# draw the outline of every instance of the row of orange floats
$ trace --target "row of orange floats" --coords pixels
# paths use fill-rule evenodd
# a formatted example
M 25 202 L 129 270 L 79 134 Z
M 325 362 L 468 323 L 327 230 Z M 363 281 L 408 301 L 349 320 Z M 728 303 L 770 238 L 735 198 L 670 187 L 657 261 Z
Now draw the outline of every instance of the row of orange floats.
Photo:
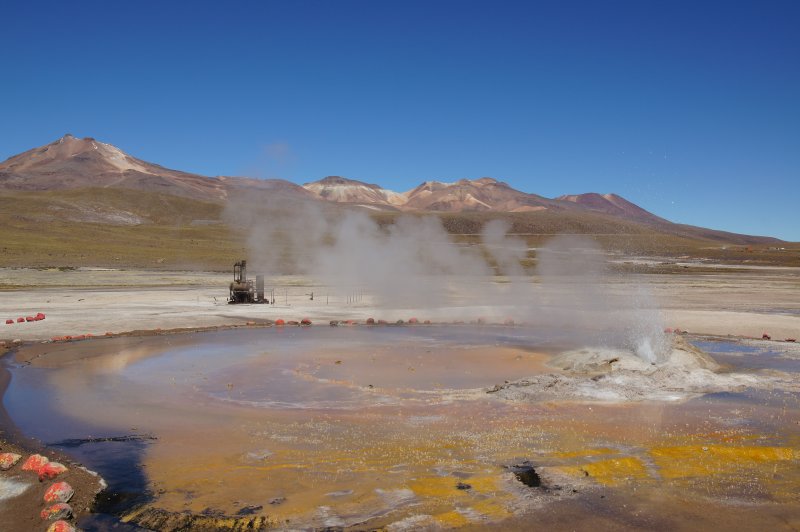
M 293 320 L 285 320 L 279 318 L 273 322 L 275 326 L 308 326 L 312 325 L 312 320 L 305 318 L 299 321 Z M 392 323 L 396 325 L 416 325 L 420 324 L 429 325 L 433 323 L 429 320 L 420 321 L 417 317 L 412 317 L 405 321 L 400 319 Z M 357 320 L 330 320 L 330 326 L 349 325 L 357 325 L 361 322 Z M 382 319 L 377 319 L 370 317 L 363 322 L 367 325 L 390 325 L 389 321 Z M 485 325 L 489 322 L 483 318 L 477 318 L 479 319 L 469 322 L 470 324 Z M 507 318 L 502 323 L 503 325 L 510 326 L 516 325 L 515 319 Z M 454 321 L 453 324 L 464 324 L 467 322 L 461 321 Z M 256 322 L 247 322 L 246 325 L 256 325 Z
M 300 321 L 292 320 L 286 321 L 282 319 L 277 319 L 274 323 L 275 326 L 283 326 L 287 325 L 294 326 L 312 326 L 312 321 L 308 318 L 304 318 Z
M 678 328 L 667 328 L 663 330 L 666 333 L 683 334 L 687 334 L 687 330 L 682 330 Z M 761 337 L 762 340 L 772 340 L 772 336 L 768 333 L 764 332 Z M 788 337 L 783 340 L 787 342 L 793 343 L 797 341 L 796 338 Z M 758 338 L 752 337 L 747 337 L 750 339 L 756 339 Z
M 771 334 L 770 336 L 767 332 L 763 333 L 761 339 L 764 340 L 771 340 Z M 791 342 L 793 343 L 797 341 L 796 338 L 785 338 L 784 342 Z
M 8 326 L 15 323 L 19 323 L 34 322 L 44 320 L 46 316 L 44 313 L 39 312 L 36 315 L 23 317 L 19 317 L 15 319 L 6 319 L 5 322 Z

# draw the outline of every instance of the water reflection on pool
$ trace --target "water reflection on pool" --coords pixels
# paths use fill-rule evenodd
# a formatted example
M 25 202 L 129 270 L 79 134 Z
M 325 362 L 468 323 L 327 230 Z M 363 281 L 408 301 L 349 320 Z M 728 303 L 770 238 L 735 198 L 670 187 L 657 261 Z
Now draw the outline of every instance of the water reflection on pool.
M 114 344 L 107 354 L 59 362 L 59 347 L 39 358 L 36 365 L 12 368 L 13 380 L 4 401 L 11 416 L 24 432 L 49 442 L 90 436 L 153 435 L 157 440 L 135 440 L 139 465 L 126 458 L 124 468 L 144 472 L 154 508 L 228 515 L 261 512 L 283 527 L 349 526 L 369 521 L 369 526 L 494 526 L 526 529 L 526 516 L 536 515 L 537 522 L 579 527 L 594 515 L 596 528 L 679 528 L 706 523 L 757 524 L 749 511 L 757 504 L 760 526 L 800 521 L 796 487 L 800 482 L 800 411 L 797 394 L 718 394 L 680 404 L 644 403 L 621 405 L 505 402 L 483 392 L 494 384 L 552 370 L 545 366 L 553 341 L 514 327 L 417 327 L 255 329 L 211 332 L 174 339 L 156 337 L 129 347 Z M 100 442 L 67 449 L 88 465 L 115 475 L 107 460 L 115 455 L 113 443 L 106 442 L 102 460 L 92 456 Z M 523 486 L 507 467 L 528 461 L 541 471 L 546 489 Z

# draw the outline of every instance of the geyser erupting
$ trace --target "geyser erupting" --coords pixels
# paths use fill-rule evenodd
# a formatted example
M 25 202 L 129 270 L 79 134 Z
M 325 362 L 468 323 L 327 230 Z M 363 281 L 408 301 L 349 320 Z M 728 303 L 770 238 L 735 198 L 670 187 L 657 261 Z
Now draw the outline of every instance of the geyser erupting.
M 645 285 L 638 285 L 633 293 L 620 289 L 620 284 L 615 277 L 622 275 L 609 273 L 605 254 L 594 241 L 582 236 L 565 235 L 553 238 L 542 248 L 537 251 L 537 263 L 536 274 L 543 291 L 543 305 L 534 308 L 534 318 L 570 335 L 582 344 L 630 350 L 648 363 L 662 363 L 671 349 L 671 342 L 664 333 L 663 320 L 653 298 Z

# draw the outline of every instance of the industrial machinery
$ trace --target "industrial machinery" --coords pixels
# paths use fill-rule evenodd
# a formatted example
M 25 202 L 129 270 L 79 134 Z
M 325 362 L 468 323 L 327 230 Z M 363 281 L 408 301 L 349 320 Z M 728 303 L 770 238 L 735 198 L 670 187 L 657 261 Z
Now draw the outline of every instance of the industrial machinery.
M 233 281 L 230 285 L 230 294 L 228 302 L 231 304 L 248 303 L 270 303 L 269 299 L 265 299 L 264 279 L 264 275 L 256 275 L 255 286 L 252 280 L 247 280 L 247 274 L 246 261 L 242 260 L 234 263 L 234 277 Z

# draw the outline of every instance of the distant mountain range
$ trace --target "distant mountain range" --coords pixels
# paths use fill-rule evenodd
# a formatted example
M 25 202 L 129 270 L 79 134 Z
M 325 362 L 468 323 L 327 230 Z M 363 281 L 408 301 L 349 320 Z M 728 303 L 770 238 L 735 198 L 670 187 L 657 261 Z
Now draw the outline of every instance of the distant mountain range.
M 56 141 L 9 158 L 0 164 L 0 189 L 28 191 L 70 189 L 96 187 L 144 190 L 203 200 L 225 200 L 233 190 L 279 191 L 284 194 L 382 210 L 453 212 L 476 211 L 499 212 L 528 212 L 544 210 L 588 210 L 639 221 L 667 222 L 615 194 L 602 195 L 591 193 L 548 199 L 538 195 L 517 190 L 504 183 L 489 177 L 472 180 L 464 179 L 451 183 L 428 181 L 405 193 L 394 192 L 377 185 L 337 176 L 331 176 L 300 186 L 285 180 L 275 179 L 266 180 L 237 177 L 209 177 L 170 169 L 133 157 L 114 146 L 91 138 L 80 139 L 68 134 Z
M 135 158 L 112 145 L 89 138 L 77 138 L 68 134 L 53 142 L 11 157 L 0 164 L 0 191 L 30 192 L 105 188 L 119 190 L 133 190 L 225 204 L 233 196 L 244 194 L 251 198 L 272 195 L 317 201 L 382 212 L 480 213 L 497 214 L 534 215 L 545 213 L 568 220 L 580 217 L 582 227 L 591 226 L 592 220 L 630 222 L 648 227 L 652 230 L 684 237 L 736 242 L 767 242 L 775 239 L 751 237 L 672 223 L 651 213 L 615 194 L 588 193 L 562 196 L 552 199 L 514 189 L 507 184 L 489 177 L 472 180 L 463 179 L 450 183 L 427 181 L 402 194 L 376 185 L 337 176 L 330 176 L 301 186 L 284 180 L 221 176 L 209 177 L 170 169 Z
M 379 186 L 337 176 L 330 176 L 302 186 L 323 200 L 375 208 L 407 210 L 413 211 L 455 212 L 476 211 L 514 213 L 532 212 L 546 210 L 587 210 L 642 222 L 669 223 L 617 195 L 589 193 L 577 195 L 567 195 L 552 199 L 514 189 L 507 184 L 489 177 L 473 180 L 463 179 L 450 183 L 427 181 L 404 193 L 398 193 Z

